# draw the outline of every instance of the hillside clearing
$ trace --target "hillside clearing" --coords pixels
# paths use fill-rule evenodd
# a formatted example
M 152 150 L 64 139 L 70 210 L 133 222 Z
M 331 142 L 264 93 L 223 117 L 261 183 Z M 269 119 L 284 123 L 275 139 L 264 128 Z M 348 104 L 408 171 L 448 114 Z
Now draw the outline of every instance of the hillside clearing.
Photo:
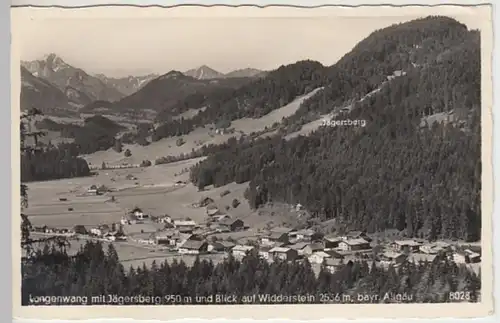
M 249 118 L 245 118 L 233 121 L 230 127 L 235 129 L 234 134 L 218 134 L 206 127 L 196 129 L 187 135 L 181 136 L 184 141 L 183 145 L 177 146 L 177 140 L 181 137 L 175 137 L 165 138 L 145 146 L 141 146 L 136 144 L 130 145 L 124 145 L 123 150 L 128 149 L 133 153 L 130 157 L 125 157 L 123 153 L 119 153 L 112 149 L 104 151 L 99 151 L 92 154 L 81 156 L 91 165 L 99 167 L 103 162 L 110 166 L 126 164 L 135 165 L 139 164 L 144 160 L 149 160 L 153 162 L 159 158 L 167 156 L 178 156 L 182 154 L 188 154 L 204 145 L 215 144 L 222 144 L 232 137 L 238 138 L 244 134 L 247 135 L 253 132 L 262 131 L 276 123 L 280 123 L 282 119 L 293 115 L 304 101 L 322 89 L 318 88 L 305 95 L 298 97 L 292 102 L 260 118 L 255 119 Z

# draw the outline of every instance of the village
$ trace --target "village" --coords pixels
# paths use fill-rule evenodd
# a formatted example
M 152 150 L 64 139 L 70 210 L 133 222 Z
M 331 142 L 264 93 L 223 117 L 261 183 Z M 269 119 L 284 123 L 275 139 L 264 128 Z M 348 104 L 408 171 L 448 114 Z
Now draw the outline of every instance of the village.
M 331 273 L 350 261 L 367 260 L 387 267 L 391 265 L 397 267 L 407 261 L 432 261 L 437 255 L 443 255 L 458 264 L 479 264 L 481 260 L 480 251 L 443 241 L 429 242 L 418 239 L 395 240 L 382 243 L 364 232 L 352 231 L 341 234 L 324 234 L 311 228 L 299 228 L 280 226 L 257 230 L 256 234 L 240 235 L 252 231 L 242 218 L 234 217 L 219 209 L 211 197 L 205 197 L 193 204 L 192 208 L 205 208 L 205 221 L 199 223 L 189 218 L 175 219 L 166 214 L 159 216 L 148 214 L 139 207 L 132 208 L 117 222 L 92 226 L 76 225 L 72 228 L 50 228 L 46 226 L 33 227 L 33 232 L 48 235 L 64 235 L 72 239 L 87 239 L 104 241 L 110 243 L 125 243 L 146 248 L 169 255 L 184 257 L 222 255 L 222 259 L 231 255 L 240 260 L 250 252 L 255 252 L 261 258 L 270 262 L 277 260 L 286 261 L 302 261 L 307 258 L 310 263 L 318 268 L 322 266 Z M 94 185 L 88 189 L 87 194 L 100 195 L 98 188 Z M 303 207 L 298 203 L 293 209 L 300 211 Z M 180 186 L 186 183 L 179 181 L 175 185 Z

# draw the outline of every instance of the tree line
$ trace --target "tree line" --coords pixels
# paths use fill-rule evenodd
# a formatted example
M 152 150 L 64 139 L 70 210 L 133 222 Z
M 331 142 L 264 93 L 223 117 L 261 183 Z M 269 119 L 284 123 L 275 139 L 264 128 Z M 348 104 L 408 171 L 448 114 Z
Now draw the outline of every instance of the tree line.
M 37 128 L 45 130 L 56 131 L 60 132 L 61 137 L 74 139 L 71 143 L 64 143 L 59 145 L 59 149 L 67 150 L 81 154 L 90 154 L 99 151 L 108 149 L 120 145 L 121 141 L 117 137 L 118 133 L 125 130 L 125 127 L 101 115 L 95 115 L 85 119 L 82 125 L 66 123 L 59 123 L 49 119 L 45 118 L 37 123 Z
M 161 304 L 207 304 L 206 300 L 212 295 L 235 295 L 236 304 L 242 304 L 245 297 L 268 294 L 285 296 L 300 295 L 312 295 L 308 302 L 319 303 L 338 302 L 335 295 L 349 296 L 349 303 L 367 303 L 359 295 L 378 295 L 377 303 L 430 303 L 455 302 L 454 292 L 465 292 L 460 301 L 477 302 L 480 298 L 480 276 L 467 269 L 464 265 L 459 266 L 445 257 L 436 257 L 432 262 L 407 263 L 398 268 L 391 266 L 387 268 L 365 261 L 345 262 L 333 274 L 323 266 L 317 277 L 307 259 L 302 262 L 268 262 L 259 258 L 255 253 L 250 253 L 240 261 L 231 256 L 218 263 L 197 258 L 190 267 L 183 261 L 154 263 L 149 268 L 144 265 L 126 270 L 120 262 L 113 244 L 109 244 L 106 250 L 100 242 L 88 242 L 73 256 L 69 256 L 64 249 L 47 246 L 39 250 L 22 265 L 22 305 L 35 305 L 32 300 L 45 296 L 86 296 L 88 303 L 81 305 L 92 305 L 92 297 L 101 295 L 134 296 L 141 295 L 159 298 Z M 256 298 L 255 303 L 273 303 L 272 299 L 267 300 Z M 103 305 L 102 300 L 94 298 L 94 305 Z M 123 305 L 141 305 L 138 300 Z M 403 299 L 397 298 L 397 294 L 407 296 Z M 176 295 L 171 298 L 165 298 L 165 295 Z M 294 303 L 293 299 L 285 303 Z

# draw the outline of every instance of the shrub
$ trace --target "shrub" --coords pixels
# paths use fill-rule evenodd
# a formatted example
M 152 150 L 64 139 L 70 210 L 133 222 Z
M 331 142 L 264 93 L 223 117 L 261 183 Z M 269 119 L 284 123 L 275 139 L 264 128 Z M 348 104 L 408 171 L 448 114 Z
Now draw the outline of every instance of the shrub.
M 240 203 L 237 199 L 233 199 L 232 203 L 232 207 L 235 208 L 237 208 L 240 204 Z
M 143 160 L 140 165 L 140 167 L 148 167 L 152 165 L 151 161 L 149 160 Z
M 185 142 L 183 138 L 178 138 L 176 141 L 176 145 L 178 146 L 182 146 Z
M 132 155 L 130 150 L 128 149 L 126 149 L 124 153 L 125 158 L 126 157 L 130 157 Z

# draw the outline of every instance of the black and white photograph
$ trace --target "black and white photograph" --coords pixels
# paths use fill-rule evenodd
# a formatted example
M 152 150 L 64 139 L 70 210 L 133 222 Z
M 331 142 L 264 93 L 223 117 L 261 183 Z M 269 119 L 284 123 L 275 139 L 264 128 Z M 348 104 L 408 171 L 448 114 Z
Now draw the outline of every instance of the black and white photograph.
M 491 128 L 491 94 L 484 91 L 490 88 L 483 48 L 491 48 L 491 14 L 488 8 L 384 8 L 316 9 L 274 16 L 266 9 L 247 9 L 250 14 L 231 15 L 231 8 L 210 9 L 191 7 L 174 15 L 169 8 L 121 8 L 137 14 L 126 18 L 104 8 L 78 9 L 13 8 L 13 75 L 17 76 L 16 108 L 19 114 L 19 214 L 15 214 L 18 240 L 19 300 L 21 308 L 84 306 L 148 306 L 195 305 L 214 306 L 336 304 L 355 310 L 355 305 L 458 303 L 462 306 L 492 302 L 491 217 L 492 207 Z

